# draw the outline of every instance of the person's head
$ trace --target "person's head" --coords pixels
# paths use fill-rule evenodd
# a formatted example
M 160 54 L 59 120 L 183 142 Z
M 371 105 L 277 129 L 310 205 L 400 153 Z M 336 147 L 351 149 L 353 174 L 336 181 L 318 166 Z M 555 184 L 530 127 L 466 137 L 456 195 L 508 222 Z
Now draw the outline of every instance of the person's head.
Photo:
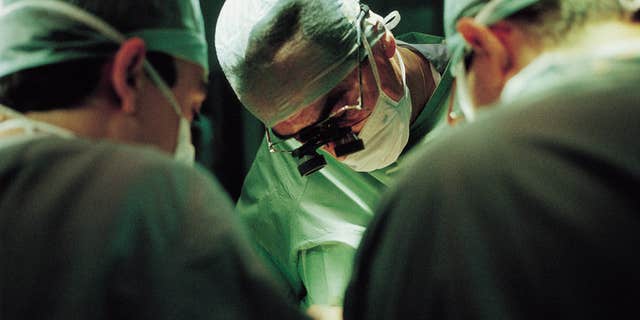
M 628 12 L 629 20 L 635 23 L 636 23 L 640 22 L 640 0 L 619 0 L 620 3 L 623 8 L 624 9 Z
M 340 112 L 338 127 L 350 129 L 358 135 L 369 121 L 371 115 L 381 100 L 389 101 L 379 95 L 378 83 L 382 89 L 382 93 L 392 100 L 392 104 L 399 102 L 406 103 L 403 69 L 389 23 L 355 0 L 231 0 L 226 2 L 219 16 L 216 29 L 216 49 L 221 66 L 230 83 L 243 105 L 277 136 L 307 141 L 300 134 L 347 106 L 348 111 Z M 367 134 L 361 133 L 366 150 L 339 158 L 347 163 L 357 155 L 369 153 L 377 147 L 375 141 L 368 145 Z M 332 155 L 340 156 L 341 152 L 336 152 L 334 142 L 320 143 L 314 146 L 321 146 Z M 409 113 L 394 118 L 409 123 L 410 103 L 404 108 Z M 402 131 L 399 139 L 408 138 L 408 125 Z M 401 151 L 407 140 L 394 143 Z M 370 166 L 361 166 L 362 171 L 376 170 Z M 396 159 L 392 157 L 389 163 L 379 163 L 377 167 L 387 165 Z M 357 167 L 361 160 L 356 160 L 352 166 Z M 379 82 L 375 79 L 374 73 L 379 74 Z
M 202 85 L 208 71 L 207 52 L 201 13 L 198 2 L 190 0 L 153 0 L 149 1 L 131 0 L 100 1 L 95 0 L 3 0 L 0 6 L 0 33 L 3 40 L 0 44 L 0 103 L 22 113 L 28 114 L 85 109 L 100 110 L 104 129 L 97 138 L 114 138 L 125 142 L 150 144 L 172 154 L 178 145 L 177 134 L 181 117 L 191 120 L 206 95 Z M 156 69 L 170 90 L 163 90 L 152 69 Z
M 445 0 L 445 30 L 449 48 L 452 52 L 452 62 L 457 84 L 459 103 L 468 118 L 473 118 L 474 108 L 491 105 L 497 102 L 506 83 L 543 52 L 570 45 L 572 40 L 582 32 L 586 26 L 607 20 L 618 19 L 624 15 L 618 0 Z

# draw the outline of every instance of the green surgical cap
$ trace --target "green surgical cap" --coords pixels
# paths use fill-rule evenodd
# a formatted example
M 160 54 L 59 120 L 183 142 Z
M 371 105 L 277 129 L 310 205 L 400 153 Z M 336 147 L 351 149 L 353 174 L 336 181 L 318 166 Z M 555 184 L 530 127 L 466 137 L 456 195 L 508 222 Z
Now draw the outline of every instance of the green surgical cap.
M 519 11 L 540 1 L 541 0 L 445 0 L 444 16 L 445 32 L 447 44 L 452 56 L 452 64 L 457 63 L 462 57 L 462 53 L 465 46 L 465 42 L 463 38 L 457 31 L 456 25 L 458 20 L 464 17 L 476 17 L 478 23 L 488 26 L 506 18 Z M 482 11 L 482 17 L 477 16 Z
M 387 29 L 384 19 L 370 11 L 365 15 L 358 0 L 227 0 L 220 13 L 216 27 L 215 46 L 221 67 L 239 99 L 249 111 L 266 125 L 270 127 L 284 120 L 330 91 L 357 66 L 361 35 L 372 45 L 379 40 Z M 360 50 L 360 58 L 364 58 L 364 51 Z M 361 28 L 357 28 L 359 16 L 361 23 Z
M 104 12 L 94 12 L 116 4 L 106 0 L 84 1 L 85 10 L 71 4 L 83 1 L 41 0 L 0 0 L 0 77 L 26 69 L 83 58 L 106 57 L 114 53 L 118 44 L 132 37 L 139 37 L 144 40 L 148 51 L 160 52 L 192 62 L 204 68 L 208 72 L 208 54 L 201 11 L 197 0 L 119 1 L 120 14 L 104 19 Z M 131 21 L 129 30 L 116 30 L 121 21 Z M 139 10 L 143 5 L 154 6 L 147 9 L 155 14 Z

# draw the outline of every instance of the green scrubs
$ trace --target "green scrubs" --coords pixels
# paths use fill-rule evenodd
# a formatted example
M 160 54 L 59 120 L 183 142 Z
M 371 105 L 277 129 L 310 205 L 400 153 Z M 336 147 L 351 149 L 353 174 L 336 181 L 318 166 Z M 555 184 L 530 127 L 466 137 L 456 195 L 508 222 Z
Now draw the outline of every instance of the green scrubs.
M 409 145 L 397 162 L 385 168 L 369 173 L 356 172 L 329 156 L 325 156 L 329 165 L 308 177 L 301 177 L 297 169 L 297 163 L 289 153 L 269 153 L 265 140 L 259 148 L 253 165 L 245 181 L 237 210 L 250 231 L 259 250 L 275 272 L 288 287 L 293 299 L 300 302 L 304 307 L 314 304 L 342 305 L 344 291 L 351 275 L 353 257 L 362 235 L 372 216 L 381 194 L 401 171 L 409 149 L 434 137 L 446 124 L 448 94 L 452 80 L 444 70 L 447 64 L 446 52 L 440 38 L 414 33 L 398 38 L 412 43 L 412 45 L 402 43 L 421 53 L 435 65 L 444 76 L 435 93 L 411 128 Z
M 0 140 L 0 319 L 263 319 L 304 319 L 275 287 L 275 283 L 253 254 L 246 240 L 244 230 L 232 213 L 232 205 L 219 185 L 203 170 L 179 165 L 168 157 L 149 148 L 124 146 L 102 141 L 19 135 Z
M 383 203 L 360 247 L 352 281 L 345 302 L 345 319 L 618 319 L 637 313 L 640 261 L 637 250 L 640 239 L 640 94 L 640 49 L 633 52 L 622 50 L 613 55 L 611 45 L 605 43 L 581 55 L 538 60 L 514 78 L 503 95 L 508 102 L 468 126 L 454 129 L 420 151 L 395 190 Z M 592 57 L 604 52 L 604 57 Z

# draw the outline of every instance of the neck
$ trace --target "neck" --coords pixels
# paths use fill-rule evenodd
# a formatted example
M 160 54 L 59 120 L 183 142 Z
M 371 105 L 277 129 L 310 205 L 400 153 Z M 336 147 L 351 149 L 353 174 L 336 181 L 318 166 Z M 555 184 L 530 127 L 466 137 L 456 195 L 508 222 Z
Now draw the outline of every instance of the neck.
M 80 107 L 76 109 L 64 109 L 41 112 L 30 112 L 26 114 L 27 117 L 34 120 L 47 123 L 70 131 L 79 136 L 92 138 L 96 138 L 104 136 L 107 125 L 99 113 L 92 109 Z
M 86 100 L 85 104 L 69 109 L 59 109 L 42 112 L 30 112 L 24 115 L 34 120 L 44 122 L 70 131 L 77 136 L 93 139 L 109 139 L 123 141 L 137 141 L 139 138 L 139 125 L 134 116 L 128 115 L 120 111 L 119 106 L 113 104 L 107 100 L 99 97 L 93 97 Z
M 399 47 L 399 52 L 402 56 L 405 64 L 407 85 L 411 94 L 412 107 L 411 124 L 415 121 L 424 108 L 436 88 L 435 82 L 432 76 L 430 64 L 422 55 L 404 47 Z

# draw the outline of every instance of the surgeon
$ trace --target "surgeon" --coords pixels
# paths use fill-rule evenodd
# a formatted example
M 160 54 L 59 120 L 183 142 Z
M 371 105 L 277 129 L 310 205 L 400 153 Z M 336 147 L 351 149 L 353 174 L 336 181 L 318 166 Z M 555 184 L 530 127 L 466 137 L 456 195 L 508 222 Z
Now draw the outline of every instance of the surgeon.
M 275 319 L 302 319 L 295 307 L 289 306 L 253 253 L 237 220 L 233 216 L 230 201 L 212 177 L 201 168 L 193 167 L 193 149 L 189 135 L 189 123 L 198 112 L 206 93 L 204 87 L 209 66 L 203 24 L 198 1 L 80 0 L 0 1 L 0 117 L 0 319 L 264 319 L 266 313 Z
M 474 121 L 477 110 L 511 100 L 515 94 L 525 91 L 533 92 L 539 86 L 546 86 L 546 83 L 522 81 L 528 73 L 519 76 L 521 70 L 538 60 L 543 53 L 554 52 L 558 49 L 573 47 L 576 34 L 593 23 L 611 18 L 612 6 L 618 6 L 616 1 L 551 1 L 531 0 L 507 1 L 488 1 L 448 1 L 445 6 L 445 31 L 447 35 L 447 44 L 452 55 L 452 72 L 456 77 L 456 100 L 468 121 Z
M 293 299 L 305 307 L 316 304 L 341 307 L 346 284 L 351 274 L 353 255 L 381 194 L 403 168 L 403 160 L 410 149 L 436 136 L 448 123 L 447 99 L 451 81 L 445 70 L 449 58 L 440 38 L 414 33 L 402 38 L 394 36 L 390 30 L 400 21 L 397 11 L 383 18 L 366 5 L 354 0 L 313 1 L 309 0 L 229 0 L 223 5 L 216 27 L 216 50 L 222 69 L 243 105 L 266 126 L 265 138 L 245 181 L 237 209 L 242 219 L 249 227 L 259 250 L 287 286 Z
M 637 309 L 640 260 L 637 254 L 640 204 L 640 111 L 640 25 L 630 18 L 638 16 L 640 2 L 611 0 L 469 1 L 445 0 L 449 44 L 462 44 L 467 67 L 460 68 L 455 81 L 468 79 L 467 91 L 476 117 L 472 123 L 451 131 L 420 150 L 393 191 L 383 202 L 360 247 L 352 281 L 345 300 L 344 319 L 595 319 L 624 317 Z M 500 80 L 494 90 L 478 90 L 483 73 Z M 491 109 L 484 101 L 493 101 Z

